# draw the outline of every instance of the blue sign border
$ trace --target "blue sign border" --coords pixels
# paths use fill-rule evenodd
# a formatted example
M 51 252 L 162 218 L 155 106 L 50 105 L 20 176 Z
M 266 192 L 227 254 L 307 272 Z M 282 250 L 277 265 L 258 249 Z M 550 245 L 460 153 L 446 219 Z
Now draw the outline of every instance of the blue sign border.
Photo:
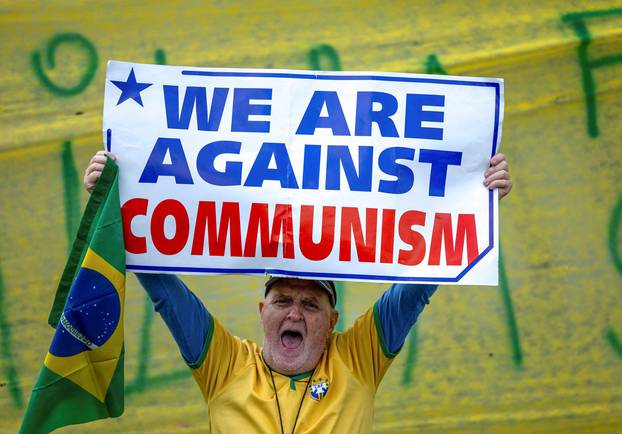
M 494 194 L 492 190 L 488 194 L 489 210 L 489 244 L 471 263 L 454 278 L 412 277 L 389 276 L 366 274 L 300 272 L 280 269 L 246 268 L 235 269 L 223 268 L 181 267 L 150 266 L 144 265 L 127 265 L 126 270 L 137 271 L 191 272 L 200 273 L 229 274 L 237 273 L 262 275 L 271 274 L 285 276 L 300 277 L 342 279 L 361 279 L 374 281 L 449 283 L 457 283 L 489 252 L 494 248 Z M 385 76 L 381 75 L 345 75 L 281 72 L 212 71 L 194 70 L 183 70 L 180 74 L 191 76 L 226 77 L 246 77 L 339 80 L 358 80 L 426 83 L 467 86 L 492 87 L 495 91 L 495 116 L 492 149 L 490 158 L 495 155 L 498 142 L 500 111 L 500 86 L 498 82 L 475 81 L 418 77 Z

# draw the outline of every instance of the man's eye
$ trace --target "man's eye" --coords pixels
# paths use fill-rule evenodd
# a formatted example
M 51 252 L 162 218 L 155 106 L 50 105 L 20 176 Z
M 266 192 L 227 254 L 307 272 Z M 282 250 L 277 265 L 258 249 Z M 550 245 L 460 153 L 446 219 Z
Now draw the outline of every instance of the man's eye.
M 318 309 L 318 305 L 316 303 L 310 302 L 305 302 L 304 304 L 305 308 L 313 310 L 317 310 Z

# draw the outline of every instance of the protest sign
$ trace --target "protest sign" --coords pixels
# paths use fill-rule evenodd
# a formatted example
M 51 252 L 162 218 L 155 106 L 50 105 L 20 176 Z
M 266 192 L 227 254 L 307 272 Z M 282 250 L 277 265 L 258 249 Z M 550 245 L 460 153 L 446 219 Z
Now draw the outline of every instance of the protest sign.
M 224 69 L 148 65 L 111 61 L 108 65 L 105 89 L 103 133 L 106 146 L 118 156 L 127 269 L 142 272 L 268 274 L 331 279 L 464 284 L 497 284 L 498 263 L 498 197 L 482 185 L 483 174 L 500 143 L 503 114 L 503 80 L 497 79 L 389 73 Z

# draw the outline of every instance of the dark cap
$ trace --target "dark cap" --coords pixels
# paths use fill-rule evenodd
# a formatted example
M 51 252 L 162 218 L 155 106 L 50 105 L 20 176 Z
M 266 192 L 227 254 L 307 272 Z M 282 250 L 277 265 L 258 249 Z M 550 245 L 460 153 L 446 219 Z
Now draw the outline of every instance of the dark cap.
M 307 279 L 313 282 L 327 292 L 332 307 L 334 308 L 336 305 L 336 291 L 335 286 L 333 281 L 329 280 L 321 280 Z M 267 295 L 270 289 L 278 280 L 291 277 L 282 277 L 272 276 L 265 284 L 265 295 Z

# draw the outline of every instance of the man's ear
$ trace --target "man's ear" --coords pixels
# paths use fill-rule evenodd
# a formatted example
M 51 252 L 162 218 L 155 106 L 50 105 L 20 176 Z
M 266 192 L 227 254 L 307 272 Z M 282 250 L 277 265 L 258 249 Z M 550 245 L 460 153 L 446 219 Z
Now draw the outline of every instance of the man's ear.
M 337 321 L 338 321 L 339 313 L 336 309 L 333 309 L 331 313 L 331 319 L 330 323 L 331 327 L 330 326 L 331 331 L 333 330 L 336 325 Z
M 261 314 L 263 311 L 265 305 L 263 301 L 260 301 L 258 305 L 259 307 L 259 313 Z

